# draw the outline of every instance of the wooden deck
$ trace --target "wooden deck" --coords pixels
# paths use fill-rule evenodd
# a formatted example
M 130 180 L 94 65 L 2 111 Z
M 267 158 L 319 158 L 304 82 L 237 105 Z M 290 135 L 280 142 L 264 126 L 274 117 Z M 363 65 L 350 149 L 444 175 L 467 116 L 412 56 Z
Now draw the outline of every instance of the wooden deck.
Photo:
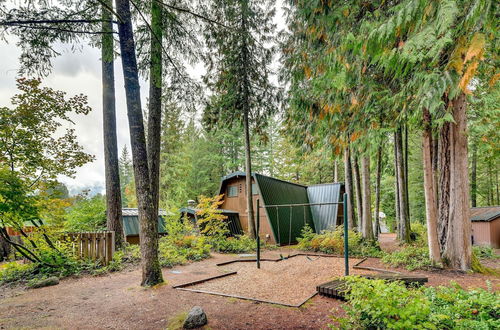
M 324 283 L 316 287 L 317 291 L 320 295 L 338 299 L 345 300 L 345 296 L 348 288 L 344 279 L 340 278 L 335 280 Z M 361 276 L 370 279 L 380 279 L 388 281 L 399 281 L 403 282 L 407 286 L 420 286 L 427 282 L 428 282 L 428 278 L 419 276 L 411 276 L 402 274 L 384 273 L 385 274 L 367 275 L 363 275 Z

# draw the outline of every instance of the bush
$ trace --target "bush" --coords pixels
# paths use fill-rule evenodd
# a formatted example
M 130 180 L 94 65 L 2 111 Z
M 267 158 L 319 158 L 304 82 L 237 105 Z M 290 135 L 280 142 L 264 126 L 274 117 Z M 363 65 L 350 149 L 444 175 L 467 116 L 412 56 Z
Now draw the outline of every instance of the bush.
M 306 225 L 302 230 L 301 237 L 298 238 L 298 250 L 321 252 L 329 254 L 344 254 L 344 237 L 343 226 L 339 226 L 334 230 L 326 230 L 319 234 L 314 233 L 310 226 Z M 349 230 L 348 235 L 348 249 L 350 255 L 361 256 L 381 256 L 382 253 L 377 242 L 367 242 L 363 240 L 360 233 Z
M 401 249 L 397 251 L 390 253 L 385 254 L 382 258 L 382 262 L 390 265 L 396 267 L 403 267 L 410 271 L 418 269 L 429 269 L 432 265 L 429 256 L 429 251 L 427 247 L 421 247 L 410 245 L 406 245 Z
M 342 329 L 460 329 L 495 329 L 500 327 L 500 317 L 499 294 L 489 290 L 480 289 L 467 291 L 456 285 L 451 287 L 406 288 L 402 283 L 396 282 L 388 283 L 381 280 L 371 280 L 352 276 L 347 278 L 349 290 L 347 294 L 348 305 L 345 309 L 348 316 L 334 319 Z M 332 324 L 328 326 L 335 328 Z
M 256 250 L 256 240 L 252 239 L 246 235 L 243 235 L 235 237 L 225 237 L 211 241 L 211 245 L 215 251 L 223 253 L 241 253 L 248 252 Z
M 209 257 L 210 255 L 211 246 L 207 242 L 205 237 L 188 235 L 182 236 L 178 235 L 174 236 L 169 235 L 161 238 L 159 242 L 159 253 L 160 265 L 163 267 L 171 267 L 184 264 L 190 261 L 198 261 Z
M 0 269 L 0 285 L 4 284 L 19 281 L 21 278 L 27 281 L 33 279 L 36 275 L 36 269 L 35 264 L 31 263 L 23 264 L 13 261 L 15 262 L 10 262 L 3 265 Z
M 473 249 L 473 253 L 480 259 L 496 259 L 500 258 L 500 255 L 495 253 L 494 249 L 490 247 L 486 246 L 474 246 Z

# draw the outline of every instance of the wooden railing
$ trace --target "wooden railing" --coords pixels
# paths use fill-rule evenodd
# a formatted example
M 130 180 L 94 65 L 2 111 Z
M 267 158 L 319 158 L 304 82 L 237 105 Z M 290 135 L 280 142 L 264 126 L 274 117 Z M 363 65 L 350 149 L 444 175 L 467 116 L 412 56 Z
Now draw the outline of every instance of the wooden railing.
M 114 236 L 115 235 L 114 231 L 104 231 L 102 232 L 93 232 L 71 233 L 67 234 L 73 245 L 75 254 L 80 258 L 90 259 L 96 261 L 98 261 L 107 266 L 112 259 L 115 251 Z

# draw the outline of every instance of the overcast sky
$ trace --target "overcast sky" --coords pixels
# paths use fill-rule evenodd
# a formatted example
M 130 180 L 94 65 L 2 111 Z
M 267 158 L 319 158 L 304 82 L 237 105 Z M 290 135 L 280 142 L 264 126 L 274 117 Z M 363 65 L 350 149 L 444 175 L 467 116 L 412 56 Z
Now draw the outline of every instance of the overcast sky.
M 84 188 L 92 188 L 94 193 L 104 192 L 104 166 L 102 120 L 102 102 L 101 79 L 100 50 L 83 45 L 81 50 L 73 53 L 68 45 L 55 45 L 55 49 L 63 54 L 54 60 L 52 73 L 44 79 L 42 85 L 66 92 L 68 97 L 80 93 L 88 96 L 88 102 L 93 110 L 87 117 L 82 115 L 73 117 L 76 124 L 75 129 L 80 143 L 85 151 L 95 156 L 95 161 L 87 164 L 78 169 L 74 178 L 63 177 L 59 180 L 66 184 L 73 194 Z M 10 106 L 10 98 L 17 93 L 16 84 L 16 78 L 18 77 L 19 63 L 18 59 L 20 52 L 16 46 L 15 39 L 9 37 L 9 43 L 0 39 L 0 106 Z M 120 59 L 115 60 L 115 75 L 117 122 L 118 146 L 120 151 L 126 144 L 128 148 L 130 143 L 125 98 L 124 86 Z M 141 79 L 141 92 L 143 108 L 147 105 L 146 98 L 148 90 L 146 81 Z M 203 65 L 198 65 L 188 70 L 193 77 L 199 77 L 204 73 Z M 280 9 L 276 18 L 279 27 L 283 27 L 284 24 Z

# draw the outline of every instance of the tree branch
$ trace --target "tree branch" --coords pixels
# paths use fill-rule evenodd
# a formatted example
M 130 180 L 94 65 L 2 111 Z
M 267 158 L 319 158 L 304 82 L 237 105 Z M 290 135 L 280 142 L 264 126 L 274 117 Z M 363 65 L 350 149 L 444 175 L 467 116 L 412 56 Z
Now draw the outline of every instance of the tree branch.
M 117 34 L 117 32 L 91 31 L 83 31 L 68 29 L 57 28 L 53 27 L 43 26 L 39 26 L 19 25 L 10 25 L 10 27 L 15 27 L 32 29 L 39 30 L 49 30 L 54 31 L 71 33 L 84 34 L 99 34 L 97 35 L 104 34 Z
M 197 18 L 222 26 L 226 28 L 231 28 L 211 18 L 193 12 L 188 9 L 175 6 L 171 5 L 165 3 L 160 0 L 153 0 L 167 8 L 181 12 L 189 14 Z
M 88 24 L 95 23 L 99 23 L 103 22 L 103 20 L 97 19 L 89 20 L 91 19 L 42 19 L 40 20 L 20 20 L 4 21 L 0 21 L 0 26 L 6 26 L 22 24 L 63 24 L 90 23 Z M 115 21 L 113 21 L 113 23 L 118 23 Z

